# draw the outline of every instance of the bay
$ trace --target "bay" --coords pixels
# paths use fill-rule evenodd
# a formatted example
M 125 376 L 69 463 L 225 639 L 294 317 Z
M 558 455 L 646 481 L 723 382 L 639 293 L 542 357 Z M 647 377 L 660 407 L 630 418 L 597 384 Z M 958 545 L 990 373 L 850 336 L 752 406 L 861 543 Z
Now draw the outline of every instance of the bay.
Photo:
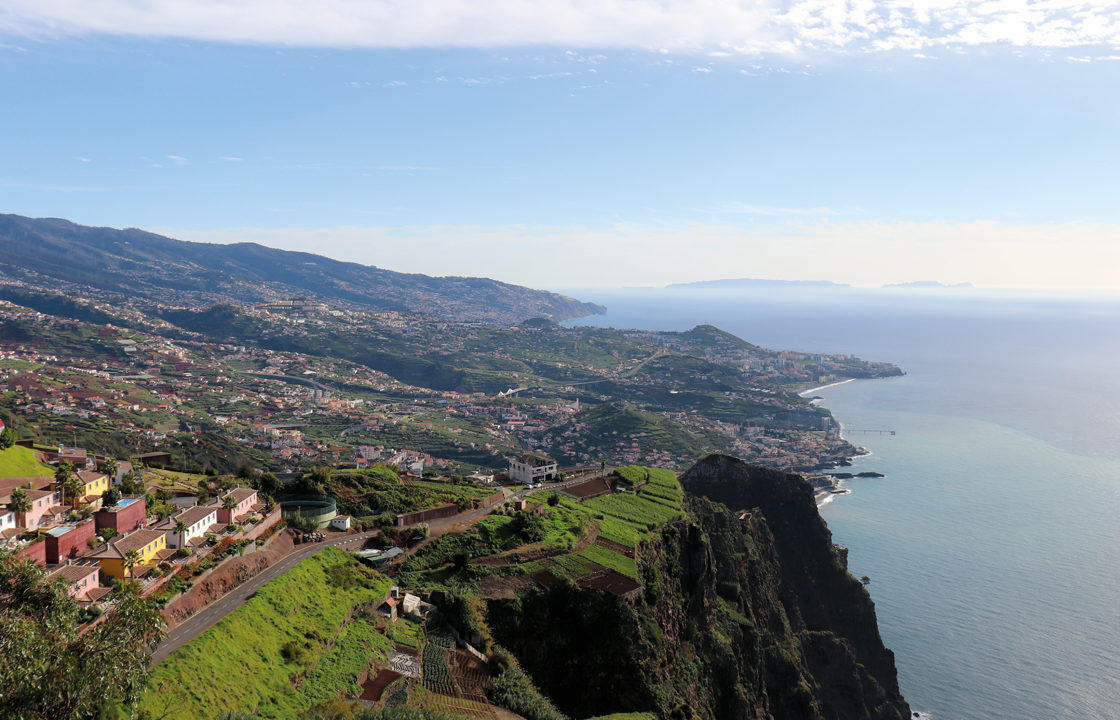
M 1120 718 L 1120 525 L 1114 520 L 1120 503 L 1120 376 L 1114 369 L 1120 353 L 1120 302 L 1115 297 L 968 292 L 916 292 L 792 286 L 759 288 L 578 291 L 579 297 L 608 305 L 609 315 L 580 321 L 597 325 L 677 330 L 709 322 L 762 346 L 818 352 L 841 352 L 900 364 L 905 377 L 843 384 L 816 393 L 848 431 L 849 439 L 874 453 L 855 461 L 856 469 L 883 472 L 887 478 L 848 480 L 850 491 L 820 509 L 838 542 L 849 547 L 852 573 L 869 576 L 884 641 L 896 654 L 902 690 L 915 709 L 939 720 Z M 874 429 L 895 430 L 895 435 L 862 433 Z

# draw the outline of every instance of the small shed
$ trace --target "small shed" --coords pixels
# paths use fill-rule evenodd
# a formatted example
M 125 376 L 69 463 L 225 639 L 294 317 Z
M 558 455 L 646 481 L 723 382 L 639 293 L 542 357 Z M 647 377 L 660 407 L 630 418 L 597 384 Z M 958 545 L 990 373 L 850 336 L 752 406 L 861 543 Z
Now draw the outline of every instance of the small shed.
M 343 531 L 349 531 L 351 527 L 351 517 L 347 515 L 341 515 L 333 518 L 330 522 L 332 528 Z

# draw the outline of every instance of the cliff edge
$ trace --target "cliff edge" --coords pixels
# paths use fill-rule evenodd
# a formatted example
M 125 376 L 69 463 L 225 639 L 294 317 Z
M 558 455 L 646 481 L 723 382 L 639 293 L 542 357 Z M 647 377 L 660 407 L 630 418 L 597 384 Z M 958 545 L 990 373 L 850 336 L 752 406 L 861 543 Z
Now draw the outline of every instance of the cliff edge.
M 539 688 L 561 712 L 577 719 L 619 712 L 650 712 L 666 718 L 729 718 L 749 720 L 903 720 L 912 714 L 898 687 L 893 655 L 880 640 L 872 601 L 864 587 L 848 573 L 844 558 L 816 510 L 811 486 L 799 476 L 750 465 L 728 456 L 710 455 L 682 475 L 687 517 L 659 528 L 640 544 L 637 554 L 641 588 L 623 597 L 566 583 L 519 598 L 489 600 L 486 614 L 495 639 L 514 654 Z

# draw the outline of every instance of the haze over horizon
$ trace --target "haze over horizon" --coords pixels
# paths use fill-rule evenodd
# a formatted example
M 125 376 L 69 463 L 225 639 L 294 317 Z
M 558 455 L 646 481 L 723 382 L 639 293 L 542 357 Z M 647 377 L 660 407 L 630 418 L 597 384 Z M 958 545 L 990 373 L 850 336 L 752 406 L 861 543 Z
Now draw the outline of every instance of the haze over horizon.
M 218 2 L 17 2 L 0 9 L 0 74 L 10 108 L 0 126 L 13 139 L 0 172 L 1 211 L 117 227 L 138 227 L 189 241 L 250 241 L 408 272 L 482 276 L 537 287 L 653 285 L 737 277 L 828 280 L 867 286 L 927 280 L 1015 288 L 1117 288 L 1113 269 L 1120 261 L 1120 210 L 1114 202 L 1120 9 L 1087 2 L 706 3 L 702 2 L 513 3 L 251 2 L 232 8 Z

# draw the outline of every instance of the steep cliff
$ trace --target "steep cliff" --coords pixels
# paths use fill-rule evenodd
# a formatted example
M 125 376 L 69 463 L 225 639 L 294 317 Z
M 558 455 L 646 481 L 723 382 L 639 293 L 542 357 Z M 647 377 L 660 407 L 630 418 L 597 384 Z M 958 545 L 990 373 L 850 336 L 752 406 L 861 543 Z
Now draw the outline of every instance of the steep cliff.
M 899 693 L 892 653 L 882 646 L 870 596 L 847 569 L 814 505 L 811 487 L 800 477 L 748 465 L 733 458 L 715 455 L 703 459 L 680 479 L 687 492 L 685 519 L 662 527 L 639 546 L 638 561 L 643 587 L 629 598 L 564 585 L 519 599 L 490 601 L 487 615 L 496 640 L 512 651 L 542 691 L 562 711 L 576 718 L 616 712 L 649 711 L 663 717 L 816 720 L 890 720 L 910 717 L 909 707 Z

